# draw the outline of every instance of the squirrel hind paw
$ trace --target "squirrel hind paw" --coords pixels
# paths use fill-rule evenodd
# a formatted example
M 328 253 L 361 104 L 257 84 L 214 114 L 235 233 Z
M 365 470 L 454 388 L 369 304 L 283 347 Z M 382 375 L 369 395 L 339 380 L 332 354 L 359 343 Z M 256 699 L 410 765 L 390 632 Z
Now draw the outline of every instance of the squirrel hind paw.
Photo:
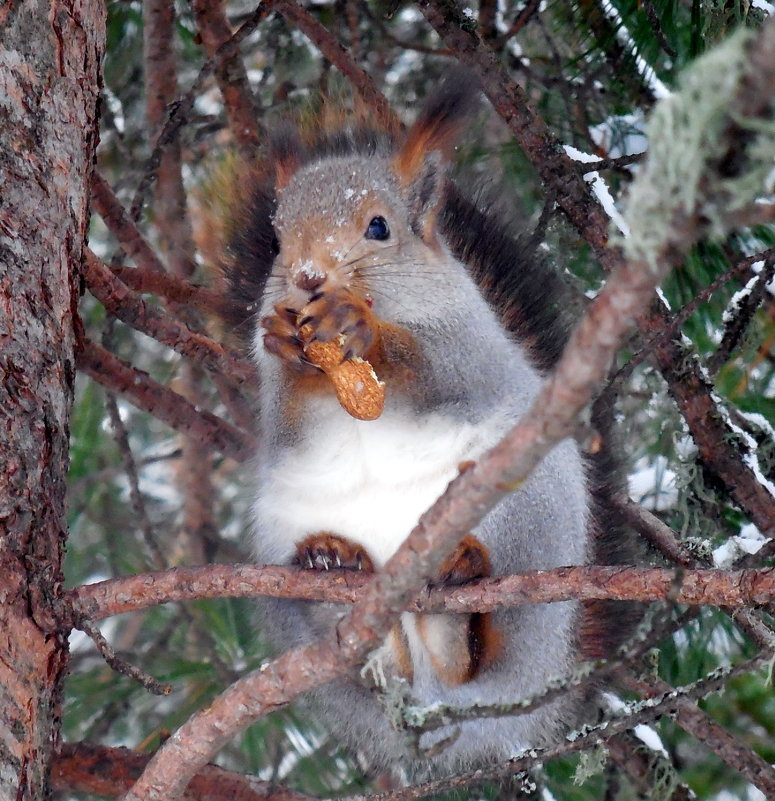
M 365 572 L 374 572 L 374 565 L 368 553 L 363 547 L 352 541 L 338 535 L 328 532 L 319 532 L 303 539 L 296 544 L 296 554 L 293 561 L 304 569 L 322 570 L 337 569 L 341 568 Z

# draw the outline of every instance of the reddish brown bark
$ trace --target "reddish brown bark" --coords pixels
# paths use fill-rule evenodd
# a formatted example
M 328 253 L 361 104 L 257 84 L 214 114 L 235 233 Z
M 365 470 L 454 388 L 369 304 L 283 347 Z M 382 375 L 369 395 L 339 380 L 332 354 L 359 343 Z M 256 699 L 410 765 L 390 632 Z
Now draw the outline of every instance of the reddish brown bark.
M 152 755 L 125 748 L 112 748 L 83 743 L 64 745 L 56 756 L 52 769 L 52 782 L 54 789 L 63 792 L 80 792 L 115 798 L 129 788 L 142 772 Z M 183 797 L 188 801 L 219 801 L 224 798 L 233 801 L 310 801 L 310 797 L 260 780 L 254 777 L 237 774 L 209 764 L 195 776 Z
M 138 330 L 158 340 L 210 370 L 223 372 L 238 383 L 256 381 L 255 369 L 252 363 L 228 351 L 225 347 L 206 336 L 193 330 L 184 322 L 175 318 L 169 313 L 148 304 L 133 292 L 91 252 L 87 250 L 84 262 L 84 278 L 90 291 L 112 315 Z
M 573 599 L 609 599 L 644 602 L 666 600 L 679 604 L 733 607 L 768 604 L 775 598 L 775 568 L 744 570 L 648 568 L 620 566 L 578 566 L 479 580 L 462 586 L 425 591 L 406 607 L 415 612 L 453 612 L 490 611 L 512 605 L 555 602 Z M 363 599 L 372 576 L 364 573 L 342 570 L 319 572 L 274 565 L 261 566 L 236 564 L 186 567 L 110 580 L 76 588 L 69 593 L 76 609 L 92 620 L 142 609 L 160 603 L 219 597 L 247 597 L 270 596 L 355 604 Z
M 154 196 L 154 222 L 171 272 L 179 278 L 190 277 L 196 269 L 192 229 L 183 182 L 180 139 L 176 138 L 165 145 L 158 168 Z M 173 42 L 175 37 L 175 0 L 147 0 L 143 3 L 144 25 L 143 31 L 146 97 L 146 115 L 151 131 L 160 132 L 164 126 L 167 107 L 177 100 L 179 93 L 177 78 L 178 68 Z M 198 562 L 208 561 L 207 543 L 215 529 L 212 513 L 215 503 L 215 491 L 212 480 L 213 454 L 206 444 L 192 437 L 185 437 L 181 444 L 183 452 L 181 464 L 185 468 L 176 472 L 176 482 L 182 494 L 183 534 L 173 561 L 184 558 L 184 553 Z M 198 333 L 204 327 L 193 309 L 177 309 L 183 325 L 173 325 L 167 332 L 172 335 L 169 344 L 176 348 L 181 344 L 203 344 L 207 338 Z M 197 407 L 207 400 L 201 386 L 206 375 L 197 362 L 183 362 L 180 379 L 182 394 Z M 241 370 L 237 361 L 214 342 L 219 361 Z M 126 298 L 111 310 L 120 317 L 119 309 L 131 307 Z M 148 310 L 141 299 L 134 298 L 134 305 Z M 251 365 L 242 365 L 249 375 L 254 374 Z M 103 271 L 103 278 L 110 279 L 110 271 Z M 140 319 L 148 317 L 143 312 Z
M 0 797 L 37 800 L 48 797 L 48 762 L 58 738 L 62 686 L 67 658 L 66 634 L 57 628 L 54 611 L 61 588 L 62 551 L 65 538 L 65 478 L 68 462 L 68 437 L 75 368 L 77 277 L 88 220 L 87 190 L 96 139 L 99 71 L 105 36 L 103 4 L 86 0 L 74 9 L 72 3 L 27 1 L 10 4 L 4 17 L 0 49 L 0 187 L 0 407 L 0 630 Z
M 250 88 L 245 65 L 236 52 L 217 61 L 214 72 L 222 95 L 232 134 L 241 152 L 247 157 L 254 155 L 260 143 L 260 132 L 257 117 L 257 108 Z M 211 0 L 193 0 L 192 5 L 201 38 L 207 54 L 208 58 L 214 58 L 220 46 L 231 38 L 232 31 L 225 14 L 222 3 Z
M 126 285 L 137 292 L 156 294 L 166 300 L 185 305 L 195 310 L 226 318 L 245 314 L 244 309 L 233 303 L 221 293 L 205 287 L 197 285 L 164 273 L 140 267 L 133 267 L 108 265 L 112 272 Z
M 143 236 L 107 182 L 96 170 L 91 177 L 92 202 L 94 209 L 102 218 L 108 228 L 118 241 L 124 251 L 141 266 L 148 270 L 164 272 L 165 268 L 162 262 Z

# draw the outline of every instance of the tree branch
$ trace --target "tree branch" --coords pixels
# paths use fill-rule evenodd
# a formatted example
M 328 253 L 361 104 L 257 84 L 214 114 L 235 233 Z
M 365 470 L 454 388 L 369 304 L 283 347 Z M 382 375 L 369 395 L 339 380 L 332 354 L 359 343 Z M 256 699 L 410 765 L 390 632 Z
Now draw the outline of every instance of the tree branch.
M 272 0 L 263 0 L 253 12 L 249 14 L 234 34 L 216 50 L 213 56 L 204 63 L 189 90 L 177 102 L 170 104 L 165 121 L 157 138 L 154 148 L 143 169 L 143 176 L 134 195 L 130 211 L 130 217 L 133 221 L 138 219 L 148 191 L 153 183 L 165 149 L 169 143 L 176 139 L 179 131 L 186 121 L 207 77 L 215 67 L 235 54 L 244 40 L 253 32 L 258 25 L 272 11 Z
M 103 305 L 109 313 L 139 331 L 165 344 L 182 355 L 194 360 L 210 370 L 223 373 L 238 382 L 257 383 L 255 368 L 252 363 L 229 352 L 223 346 L 207 337 L 192 330 L 184 323 L 176 319 L 169 313 L 149 305 L 121 282 L 90 250 L 86 250 L 84 262 L 84 277 L 89 290 Z
M 208 58 L 215 59 L 214 72 L 221 93 L 232 134 L 241 152 L 247 157 L 254 156 L 261 141 L 260 129 L 257 119 L 257 104 L 250 87 L 245 67 L 237 48 L 216 59 L 218 49 L 231 39 L 232 31 L 224 12 L 222 2 L 211 0 L 193 0 L 192 6 L 200 36 Z
M 556 744 L 545 748 L 533 748 L 516 755 L 504 764 L 413 786 L 405 789 L 366 796 L 362 795 L 345 797 L 343 801 L 410 801 L 477 784 L 510 777 L 556 758 L 604 744 L 607 740 L 639 725 L 653 721 L 664 715 L 672 715 L 679 700 L 692 701 L 722 689 L 725 683 L 735 676 L 743 675 L 766 666 L 773 651 L 769 651 L 763 655 L 740 663 L 733 667 L 717 669 L 694 683 L 678 688 L 669 688 L 663 693 L 657 693 L 651 698 L 627 705 L 624 712 L 593 726 L 588 726 L 572 737 L 564 738 Z
M 775 798 L 775 768 L 753 750 L 742 743 L 712 719 L 694 703 L 682 698 L 676 698 L 675 721 L 700 742 L 704 744 L 745 779 L 755 785 L 769 798 Z M 647 676 L 640 679 L 632 679 L 627 683 L 629 688 L 649 698 L 659 697 L 673 692 L 673 688 L 656 676 Z
M 476 75 L 493 106 L 508 125 L 524 152 L 537 168 L 546 187 L 556 194 L 557 202 L 574 226 L 590 245 L 602 265 L 609 271 L 620 269 L 624 256 L 620 248 L 607 248 L 609 220 L 578 172 L 544 122 L 530 105 L 523 90 L 510 79 L 492 52 L 477 36 L 452 0 L 420 0 L 419 5 L 426 18 L 461 61 L 469 65 Z M 698 446 L 703 462 L 729 489 L 734 499 L 762 533 L 775 536 L 775 499 L 760 483 L 754 469 L 741 458 L 734 433 L 714 401 L 712 388 L 704 378 L 694 355 L 678 342 L 670 341 L 657 346 L 658 364 Z M 730 119 L 729 127 L 720 131 L 719 137 L 729 144 L 730 152 L 737 152 L 747 141 L 731 123 L 733 115 L 767 116 L 767 106 L 775 90 L 775 23 L 768 21 L 746 47 L 752 65 L 739 82 L 735 102 L 720 111 Z M 667 226 L 661 257 L 676 266 L 686 251 L 686 242 L 694 241 L 703 231 L 705 216 L 681 208 L 677 199 L 673 198 L 673 218 Z M 665 329 L 671 324 L 667 313 L 656 301 L 637 323 L 646 336 Z M 705 164 L 710 171 L 718 170 L 722 163 L 709 164 Z
M 142 410 L 153 415 L 181 433 L 199 438 L 224 454 L 240 462 L 244 461 L 254 452 L 256 445 L 252 436 L 209 412 L 199 410 L 179 394 L 152 380 L 145 372 L 138 370 L 86 338 L 82 344 L 82 349 L 77 356 L 77 368 L 111 391 L 124 397 Z
M 374 111 L 377 123 L 388 131 L 398 132 L 401 128 L 400 121 L 390 107 L 386 98 L 379 90 L 370 75 L 354 62 L 348 53 L 338 40 L 305 9 L 292 0 L 272 0 L 273 7 L 291 24 L 298 28 L 320 51 L 327 60 L 340 71 L 345 78 L 350 82 L 362 101 Z
M 115 798 L 127 790 L 141 773 L 152 755 L 122 747 L 107 747 L 81 742 L 63 744 L 54 759 L 52 767 L 53 790 L 63 793 L 80 792 Z M 295 801 L 313 801 L 311 797 L 258 779 L 254 776 L 246 776 L 212 765 L 207 765 L 194 776 L 186 792 L 187 801 Z
M 233 316 L 245 316 L 245 310 L 219 292 L 204 286 L 198 286 L 178 277 L 141 266 L 133 267 L 118 265 L 107 265 L 110 270 L 125 284 L 136 292 L 154 294 L 166 300 L 228 319 Z
M 92 175 L 91 188 L 91 196 L 93 207 L 100 215 L 108 228 L 118 241 L 125 253 L 135 260 L 138 265 L 150 271 L 166 273 L 166 268 L 153 250 L 119 200 L 106 180 L 95 170 Z
M 489 612 L 516 605 L 574 600 L 613 600 L 647 602 L 667 601 L 678 604 L 741 607 L 771 603 L 775 597 L 775 568 L 738 570 L 628 567 L 589 565 L 523 573 L 479 580 L 461 586 L 424 590 L 406 605 L 407 612 L 448 613 Z M 75 611 L 94 621 L 164 603 L 223 597 L 280 597 L 356 605 L 366 597 L 373 575 L 347 570 L 312 571 L 296 567 L 216 564 L 196 567 L 183 567 L 103 581 L 69 590 L 67 596 Z

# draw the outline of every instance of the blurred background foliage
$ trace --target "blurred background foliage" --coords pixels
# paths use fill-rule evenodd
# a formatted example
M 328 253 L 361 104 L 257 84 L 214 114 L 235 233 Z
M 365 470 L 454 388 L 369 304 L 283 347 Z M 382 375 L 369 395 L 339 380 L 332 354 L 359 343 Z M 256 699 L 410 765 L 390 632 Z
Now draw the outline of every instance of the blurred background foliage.
M 674 86 L 681 68 L 740 26 L 758 26 L 770 8 L 767 3 L 726 0 L 543 0 L 536 2 L 500 0 L 494 26 L 479 28 L 560 140 L 596 157 L 618 158 L 644 150 L 643 121 L 662 90 Z M 250 561 L 246 516 L 250 468 L 213 455 L 211 522 L 204 545 L 191 542 L 200 532 L 183 531 L 185 496 L 179 484 L 186 471 L 178 435 L 119 398 L 116 409 L 130 448 L 117 441 L 103 390 L 80 376 L 72 427 L 70 531 L 65 574 L 69 586 L 151 570 L 163 565 L 194 564 L 203 552 L 213 561 Z M 158 699 L 106 666 L 84 634 L 74 634 L 64 718 L 65 738 L 151 749 L 230 682 L 267 656 L 251 601 L 226 600 L 159 607 L 105 621 L 101 629 L 119 654 L 175 688 L 172 695 Z M 655 511 L 699 552 L 708 554 L 742 532 L 747 543 L 757 534 L 721 489 L 706 477 L 684 425 L 658 372 L 646 360 L 633 371 L 621 389 L 618 411 L 624 428 L 632 497 Z M 417 9 L 404 0 L 321 0 L 306 5 L 374 78 L 405 121 L 451 65 L 449 54 Z M 771 289 L 726 358 L 713 358 L 724 336 L 726 314 L 755 273 L 750 271 L 728 281 L 690 315 L 682 331 L 713 376 L 717 394 L 735 423 L 757 440 L 761 472 L 773 476 L 775 452 L 770 424 L 775 420 L 775 306 Z M 464 179 L 503 197 L 502 206 L 531 234 L 577 292 L 579 307 L 599 289 L 605 277 L 587 247 L 548 202 L 535 172 L 494 113 L 484 112 L 459 154 Z M 154 143 L 145 118 L 142 6 L 137 0 L 110 1 L 98 167 L 128 208 Z M 373 790 L 375 786 L 298 705 L 258 723 L 220 754 L 219 763 L 320 796 Z M 242 52 L 263 125 L 314 106 L 322 94 L 349 100 L 351 89 L 304 36 L 272 13 L 244 43 Z M 715 667 L 737 661 L 754 651 L 726 614 L 708 608 L 661 644 L 657 670 L 671 684 L 689 683 Z M 775 701 L 769 675 L 740 676 L 700 706 L 769 762 L 775 759 Z M 759 799 L 765 797 L 670 720 L 655 725 L 678 777 L 702 799 Z M 715 242 L 701 242 L 663 287 L 666 301 L 677 311 L 737 261 L 774 244 L 774 230 L 765 226 Z M 181 134 L 186 188 L 202 192 L 208 171 L 233 148 L 217 86 L 210 78 Z M 168 349 L 119 323 L 109 325 L 103 308 L 87 295 L 80 308 L 88 334 L 166 385 L 179 381 L 182 360 Z M 537 793 L 563 801 L 640 797 L 624 778 L 605 766 L 582 784 L 576 784 L 578 757 L 545 766 Z M 181 92 L 191 85 L 205 59 L 191 9 L 178 3 L 175 43 Z M 129 263 L 95 214 L 90 245 L 105 261 Z M 637 166 L 637 156 L 601 173 L 615 200 L 622 198 Z M 213 388 L 201 382 L 203 406 L 229 417 Z M 512 797 L 526 791 L 513 785 L 456 797 Z M 226 13 L 236 27 L 254 7 L 249 4 L 229 3 Z M 146 204 L 140 220 L 143 231 L 154 242 L 153 208 Z M 669 784 L 655 780 L 650 798 L 670 798 Z M 635 338 L 621 354 L 622 365 L 643 345 Z M 131 460 L 139 478 L 136 497 L 126 468 Z M 520 26 L 516 36 L 503 36 L 514 22 Z M 195 280 L 208 281 L 207 269 L 201 266 Z

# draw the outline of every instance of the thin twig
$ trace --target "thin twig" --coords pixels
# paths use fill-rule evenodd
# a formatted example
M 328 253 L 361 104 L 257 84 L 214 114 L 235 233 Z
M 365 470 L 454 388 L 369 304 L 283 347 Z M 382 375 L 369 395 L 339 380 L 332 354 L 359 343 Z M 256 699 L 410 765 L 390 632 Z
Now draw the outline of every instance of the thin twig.
M 222 59 L 227 59 L 237 52 L 242 43 L 272 11 L 272 0 L 262 0 L 256 10 L 249 15 L 230 39 L 220 46 L 214 55 L 204 63 L 189 90 L 177 102 L 170 104 L 165 121 L 158 136 L 153 150 L 143 168 L 143 177 L 137 187 L 130 209 L 130 218 L 134 221 L 138 220 L 148 192 L 156 178 L 156 174 L 164 151 L 168 144 L 176 139 L 180 129 L 186 122 L 208 76 Z
M 682 698 L 677 698 L 675 717 L 677 723 L 700 742 L 705 745 L 727 764 L 764 793 L 767 798 L 775 798 L 775 768 L 749 747 L 745 745 L 712 719 L 694 703 Z M 672 692 L 673 688 L 655 675 L 629 680 L 629 688 L 649 698 L 663 696 Z
M 718 347 L 708 360 L 708 369 L 712 376 L 729 360 L 732 354 L 737 348 L 759 306 L 769 297 L 767 286 L 771 281 L 775 272 L 775 248 L 772 253 L 768 256 L 753 288 L 735 308 L 730 310 L 725 322 L 723 338 Z
M 223 100 L 231 131 L 240 151 L 247 157 L 254 156 L 261 140 L 261 135 L 258 119 L 256 99 L 251 90 L 244 63 L 237 49 L 222 56 L 216 60 L 214 71 Z M 232 32 L 224 11 L 222 2 L 213 0 L 193 0 L 192 5 L 198 29 L 208 58 L 215 58 L 220 47 L 230 40 Z
M 654 349 L 679 336 L 682 328 L 689 318 L 714 294 L 723 286 L 730 281 L 746 275 L 757 261 L 775 258 L 775 247 L 738 261 L 696 294 L 694 298 L 671 317 L 669 325 L 653 334 L 639 347 L 637 352 L 612 378 L 605 392 L 618 392 L 621 385 L 636 367 L 653 355 Z
M 646 509 L 623 499 L 613 499 L 612 503 L 631 525 L 665 554 L 669 558 L 691 569 L 703 569 L 707 563 L 687 550 L 674 532 Z M 759 612 L 744 607 L 733 611 L 728 606 L 726 610 L 732 619 L 759 647 L 766 648 L 771 647 L 775 641 L 775 636 L 767 624 L 762 621 Z M 763 598 L 760 604 L 768 606 L 772 603 L 772 599 Z M 730 574 L 734 571 L 724 571 Z
M 643 798 L 655 798 L 657 785 L 663 793 L 666 775 L 671 777 L 673 788 L 668 795 L 659 795 L 666 801 L 695 801 L 696 797 L 693 792 L 686 784 L 677 781 L 676 769 L 669 757 L 647 746 L 630 732 L 609 739 L 605 745 L 610 757 L 620 770 L 625 772 Z
M 172 686 L 168 684 L 163 684 L 139 668 L 127 662 L 119 657 L 95 625 L 86 616 L 78 616 L 74 622 L 75 627 L 86 633 L 91 638 L 104 660 L 112 669 L 137 681 L 147 690 L 154 695 L 169 695 L 172 691 Z
M 663 50 L 673 59 L 678 59 L 678 52 L 671 46 L 662 30 L 657 10 L 654 6 L 652 0 L 641 0 L 641 4 L 646 13 L 647 18 L 651 27 L 652 31 L 659 42 Z
M 678 539 L 673 531 L 657 517 L 650 512 L 644 507 L 625 497 L 614 497 L 610 501 L 614 508 L 627 522 L 634 529 L 671 561 L 686 568 L 692 568 L 698 566 L 698 560 Z
M 646 153 L 638 153 L 621 156 L 614 158 L 602 158 L 598 160 L 589 162 L 576 162 L 577 166 L 577 170 L 583 174 L 593 171 L 616 170 L 623 170 L 635 164 L 639 164 L 645 159 Z
M 637 726 L 674 713 L 678 700 L 692 701 L 706 696 L 721 689 L 731 678 L 749 673 L 766 665 L 772 654 L 767 653 L 729 668 L 720 668 L 692 684 L 673 689 L 640 702 L 629 704 L 623 713 L 593 726 L 586 727 L 575 736 L 566 738 L 554 745 L 544 748 L 531 749 L 512 758 L 505 764 L 430 782 L 395 791 L 374 794 L 369 796 L 361 795 L 345 797 L 342 801 L 412 801 L 478 783 L 506 778 L 559 757 L 585 750 L 604 743 L 611 738 Z
M 154 533 L 139 486 L 139 479 L 136 462 L 132 453 L 127 432 L 120 415 L 115 397 L 112 393 L 106 393 L 105 400 L 115 439 L 121 454 L 124 470 L 128 479 L 130 500 L 137 524 L 154 565 L 157 569 L 164 570 L 167 566 L 167 562 L 162 552 Z
M 507 42 L 510 39 L 517 35 L 530 20 L 540 5 L 540 0 L 528 0 L 518 14 L 506 32 L 496 38 L 493 47 L 496 50 L 501 50 Z

